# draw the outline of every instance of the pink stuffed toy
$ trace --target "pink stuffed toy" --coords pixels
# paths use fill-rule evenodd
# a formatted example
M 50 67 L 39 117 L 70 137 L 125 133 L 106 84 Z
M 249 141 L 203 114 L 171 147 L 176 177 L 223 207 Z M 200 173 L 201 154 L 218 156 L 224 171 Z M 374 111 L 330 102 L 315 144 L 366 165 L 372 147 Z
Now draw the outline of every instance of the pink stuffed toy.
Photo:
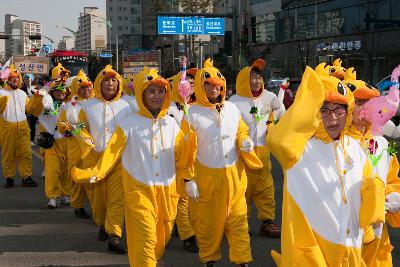
M 189 96 L 193 93 L 192 90 L 190 82 L 186 80 L 186 72 L 187 58 L 183 56 L 182 63 L 181 78 L 179 83 L 178 86 L 178 91 L 183 100 L 185 105 L 188 103 Z
M 399 93 L 398 78 L 400 75 L 400 65 L 393 70 L 391 78 L 392 82 L 396 82 L 396 85 L 391 86 L 389 91 L 386 96 L 375 97 L 371 99 L 366 103 L 365 103 L 359 117 L 366 119 L 371 122 L 371 131 L 372 135 L 382 135 L 382 127 L 395 115 L 397 110 L 399 106 Z

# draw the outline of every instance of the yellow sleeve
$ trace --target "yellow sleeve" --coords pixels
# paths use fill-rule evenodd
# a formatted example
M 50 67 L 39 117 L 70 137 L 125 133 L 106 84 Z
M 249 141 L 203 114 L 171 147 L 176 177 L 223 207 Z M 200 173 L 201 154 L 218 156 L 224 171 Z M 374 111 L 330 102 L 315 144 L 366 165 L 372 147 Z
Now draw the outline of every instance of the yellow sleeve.
M 240 116 L 239 127 L 238 125 L 237 136 L 237 145 L 241 155 L 243 159 L 247 166 L 251 169 L 259 169 L 263 168 L 263 165 L 261 161 L 256 154 L 255 150 L 254 149 L 250 152 L 246 152 L 241 150 L 240 148 L 243 140 L 245 140 L 250 139 L 249 134 L 248 136 L 249 131 L 248 127 L 241 117 Z
M 127 141 L 124 131 L 119 127 L 118 127 L 112 136 L 109 142 L 96 165 L 94 168 L 89 168 L 84 170 L 74 167 L 71 171 L 71 176 L 72 180 L 76 182 L 81 183 L 87 182 L 94 176 L 96 177 L 96 181 L 102 180 L 112 169 L 115 164 L 121 156 L 125 148 Z
M 70 124 L 68 122 L 66 115 L 66 111 L 64 108 L 61 112 L 57 122 L 57 129 L 59 133 L 64 134 L 65 134 L 66 131 L 70 131 L 71 129 Z
M 8 96 L 0 96 L 0 113 L 3 113 L 4 112 L 8 102 Z
M 391 192 L 396 192 L 400 193 L 400 180 L 398 176 L 399 172 L 399 163 L 397 158 L 395 154 L 391 159 L 389 168 L 389 172 L 387 177 L 386 194 L 393 193 Z M 388 213 L 386 214 L 386 218 L 389 224 L 393 227 L 400 227 L 400 212 L 396 213 Z
M 378 223 L 385 223 L 385 184 L 380 178 L 380 177 L 373 174 L 372 167 L 368 159 L 363 169 L 363 177 L 361 187 L 360 225 L 360 228 L 365 229 L 369 226 Z
M 84 159 L 90 152 L 95 146 L 94 144 L 94 140 L 91 136 L 89 132 L 89 126 L 86 114 L 83 109 L 81 109 L 78 116 L 79 123 L 83 123 L 85 127 L 81 130 L 79 135 L 74 135 L 76 139 L 77 138 L 82 153 L 81 154 L 81 159 Z
M 185 118 L 183 118 L 181 124 L 181 128 L 176 138 L 175 143 L 175 151 L 176 173 L 176 178 L 178 183 L 183 182 L 184 179 L 189 180 L 194 177 L 194 166 L 197 150 L 197 138 L 195 133 L 193 129 L 189 124 Z
M 293 105 L 289 108 L 276 125 L 271 126 L 268 130 L 267 138 L 267 143 L 272 153 L 280 163 L 283 169 L 290 169 L 300 158 L 303 153 L 305 146 L 308 141 L 314 134 L 319 127 L 320 119 L 320 109 L 323 104 L 325 97 L 323 85 L 316 72 L 308 66 L 303 75 L 301 85 L 300 85 Z
M 43 96 L 36 94 L 31 98 L 32 99 L 27 98 L 26 111 L 26 113 L 31 114 L 37 117 L 43 112 L 44 108 L 43 104 L 42 103 Z

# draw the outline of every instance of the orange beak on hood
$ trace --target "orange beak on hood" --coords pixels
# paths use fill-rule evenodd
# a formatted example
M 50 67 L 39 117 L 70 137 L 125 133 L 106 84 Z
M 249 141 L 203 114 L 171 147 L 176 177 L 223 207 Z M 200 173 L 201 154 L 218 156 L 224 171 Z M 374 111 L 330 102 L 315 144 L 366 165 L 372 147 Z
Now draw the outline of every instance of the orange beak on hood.
M 335 77 L 339 79 L 344 79 L 345 73 L 343 70 L 339 70 L 337 71 L 332 75 Z
M 93 84 L 93 83 L 89 81 L 82 81 L 82 84 L 81 82 L 80 87 L 85 87 L 94 85 Z
M 224 84 L 224 83 L 221 79 L 214 77 L 210 78 L 209 78 L 204 82 L 214 85 L 219 86 L 223 86 Z
M 106 71 L 102 74 L 105 76 L 110 77 L 116 77 L 117 75 L 117 73 L 116 72 L 112 70 L 113 71 Z
M 345 96 L 340 94 L 341 93 L 333 92 L 325 92 L 325 101 L 332 103 L 341 104 L 343 104 L 348 105 L 348 101 L 346 97 Z
M 364 88 L 359 88 L 353 92 L 354 97 L 357 99 L 368 100 L 372 98 L 380 96 L 380 94 L 378 90 L 368 89 L 370 88 L 362 87 Z
M 15 78 L 13 77 L 18 77 L 18 75 L 17 71 L 11 71 L 9 74 L 8 79 Z
M 159 79 L 154 79 L 149 82 L 150 85 L 155 85 L 163 87 L 167 86 L 169 84 L 167 80 L 163 78 L 157 78 Z

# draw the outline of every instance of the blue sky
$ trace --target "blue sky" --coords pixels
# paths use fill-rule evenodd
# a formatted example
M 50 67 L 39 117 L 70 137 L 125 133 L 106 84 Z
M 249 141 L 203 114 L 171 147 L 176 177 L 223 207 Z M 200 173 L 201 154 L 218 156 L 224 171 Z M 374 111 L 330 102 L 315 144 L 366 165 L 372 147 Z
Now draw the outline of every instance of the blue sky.
M 83 7 L 92 6 L 97 7 L 105 12 L 106 8 L 106 0 L 1 0 L 0 7 L 0 31 L 4 31 L 4 15 L 9 14 L 17 15 L 22 19 L 36 21 L 42 23 L 42 34 L 49 37 L 55 41 L 56 45 L 63 35 L 70 35 L 71 33 L 64 29 L 56 27 L 56 25 L 61 25 L 76 31 L 78 24 L 78 19 L 80 12 L 83 12 Z M 45 44 L 47 41 L 45 38 L 44 40 Z

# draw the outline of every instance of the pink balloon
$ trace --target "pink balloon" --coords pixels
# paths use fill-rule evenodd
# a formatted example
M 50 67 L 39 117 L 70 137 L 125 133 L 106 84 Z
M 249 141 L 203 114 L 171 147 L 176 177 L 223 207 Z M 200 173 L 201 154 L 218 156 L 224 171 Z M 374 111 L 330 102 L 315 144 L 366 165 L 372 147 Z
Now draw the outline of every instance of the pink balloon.
M 0 79 L 4 80 L 3 81 L 7 80 L 10 72 L 10 70 L 8 67 L 3 70 L 0 70 Z

